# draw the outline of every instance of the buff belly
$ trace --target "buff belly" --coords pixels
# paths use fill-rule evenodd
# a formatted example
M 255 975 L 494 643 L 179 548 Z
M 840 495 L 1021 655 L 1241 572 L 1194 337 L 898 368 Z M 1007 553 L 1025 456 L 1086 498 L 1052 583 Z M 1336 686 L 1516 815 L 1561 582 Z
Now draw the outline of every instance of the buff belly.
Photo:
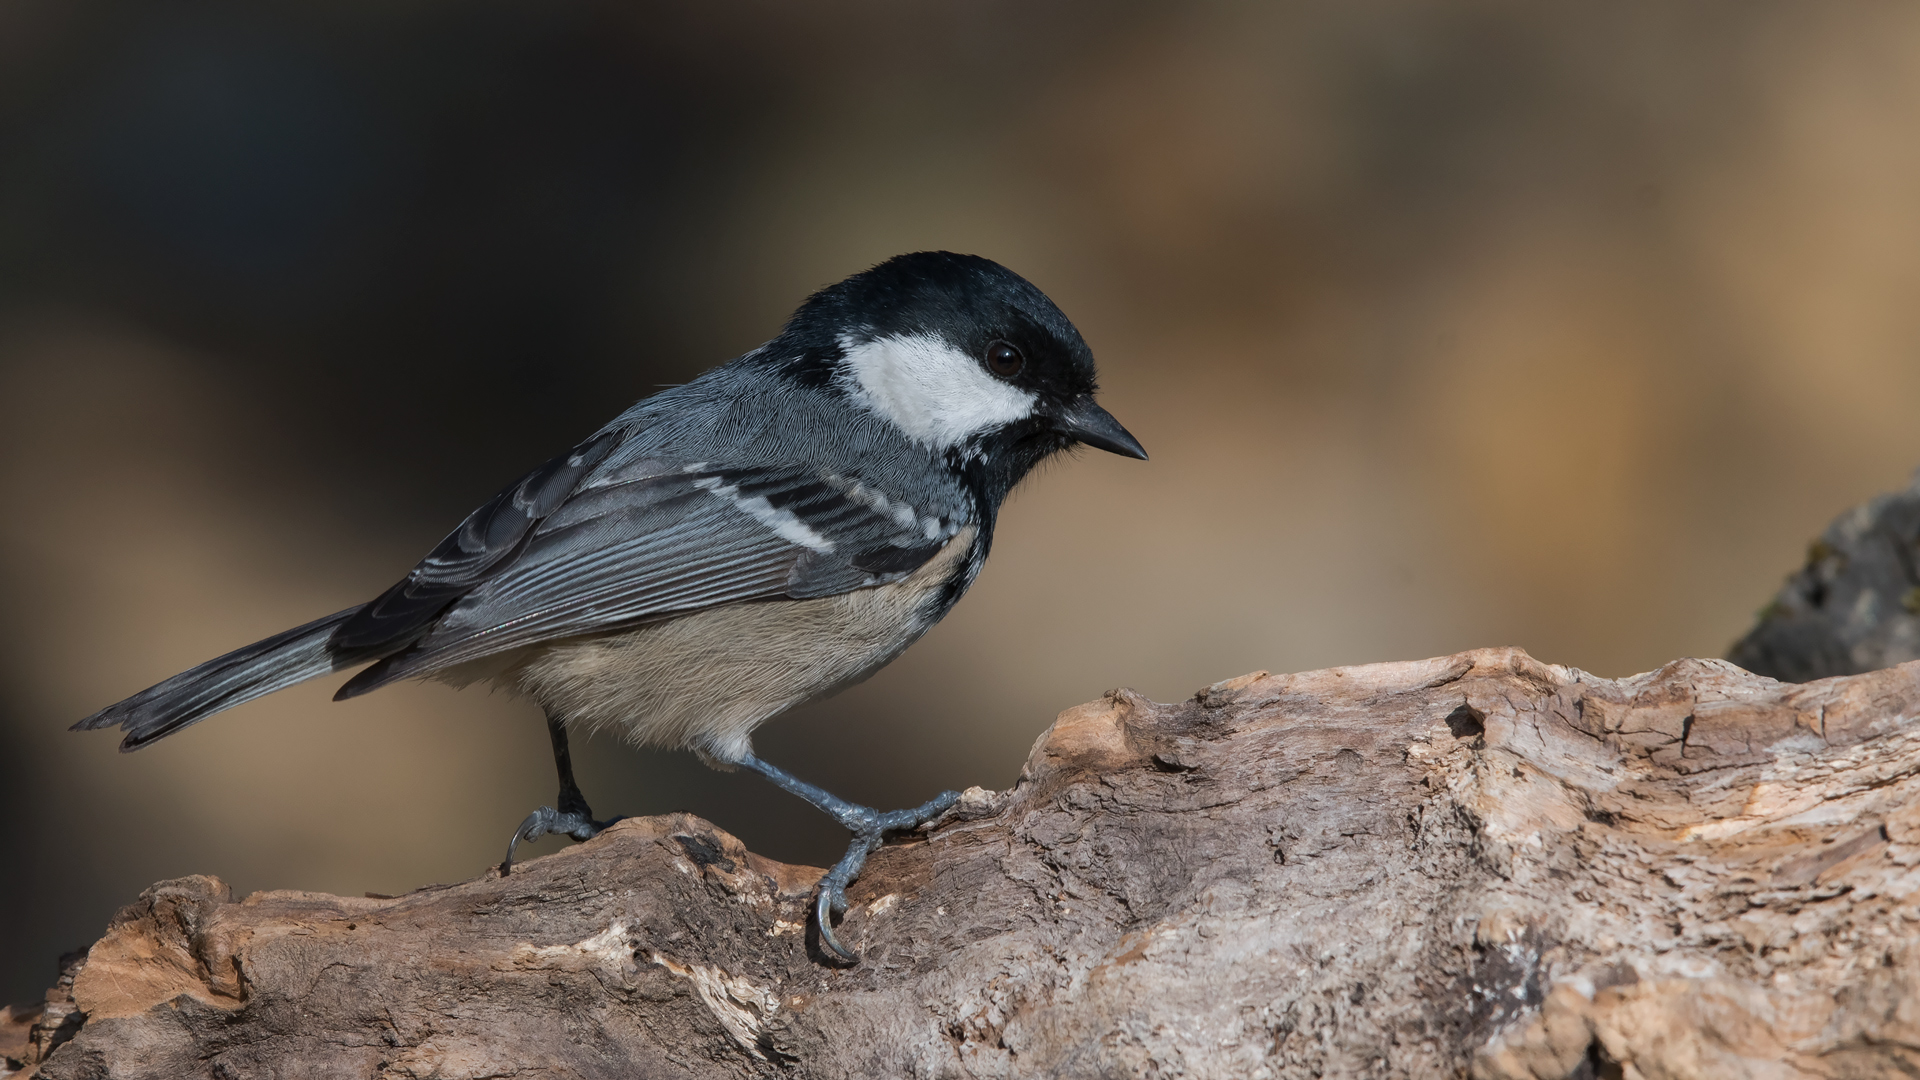
M 787 709 L 831 693 L 871 675 L 918 639 L 937 617 L 940 589 L 962 567 L 977 533 L 967 527 L 911 576 L 893 583 L 820 599 L 760 601 L 722 606 L 627 630 L 534 646 L 442 672 L 438 677 L 460 685 L 486 679 L 530 697 L 573 730 L 619 729 L 638 745 L 690 749 L 722 762 L 738 761 L 750 751 L 750 733 L 761 723 Z

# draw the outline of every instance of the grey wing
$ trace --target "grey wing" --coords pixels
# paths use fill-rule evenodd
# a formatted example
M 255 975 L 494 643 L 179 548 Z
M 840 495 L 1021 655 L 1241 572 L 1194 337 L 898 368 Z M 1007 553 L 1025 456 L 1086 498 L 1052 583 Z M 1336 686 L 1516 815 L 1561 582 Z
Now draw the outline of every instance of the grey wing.
M 618 430 L 605 430 L 568 453 L 546 462 L 475 510 L 400 582 L 353 613 L 329 638 L 328 651 L 343 663 L 391 655 L 417 642 L 450 606 L 513 560 L 540 524 L 576 493 L 583 481 L 619 446 Z
M 644 460 L 591 480 L 546 515 L 512 554 L 497 558 L 406 650 L 379 661 L 343 686 L 338 696 L 349 697 L 394 680 L 431 672 L 529 644 L 624 627 L 713 606 L 743 601 L 826 596 L 896 580 L 920 566 L 966 523 L 953 517 L 926 516 L 851 481 L 804 467 L 733 467 Z

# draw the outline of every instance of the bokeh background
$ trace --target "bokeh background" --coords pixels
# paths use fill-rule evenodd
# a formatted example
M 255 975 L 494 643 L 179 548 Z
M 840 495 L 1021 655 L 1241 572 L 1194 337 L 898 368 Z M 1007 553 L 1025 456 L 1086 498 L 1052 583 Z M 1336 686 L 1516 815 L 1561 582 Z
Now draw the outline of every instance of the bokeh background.
M 702 4 L 402 0 L 257 3 L 0 0 L 0 956 L 0 1002 L 36 998 L 61 951 L 84 944 L 149 881 L 206 871 L 237 887 L 392 892 L 481 873 L 525 811 L 553 796 L 544 730 L 532 706 L 479 691 L 408 685 L 336 706 L 320 683 L 258 701 L 133 756 L 71 721 L 208 656 L 376 594 L 486 496 L 641 396 L 760 343 L 806 292 L 900 251 L 942 247 L 994 256 L 1037 282 L 1077 321 L 1101 360 L 1108 404 L 1153 452 L 1150 464 L 1085 454 L 1035 478 L 1006 509 L 993 562 L 957 613 L 872 682 L 764 728 L 761 753 L 845 795 L 885 807 L 919 802 L 941 787 L 1005 786 L 1056 711 L 1124 683 L 1165 701 L 1251 669 L 1296 670 L 1507 644 L 1609 676 L 1726 650 L 1835 512 L 1907 481 L 1920 441 L 1920 7 L 1902 4 L 854 2 Z M 600 739 L 579 750 L 583 785 L 602 814 L 696 810 L 775 858 L 821 862 L 843 843 L 833 826 L 760 782 Z

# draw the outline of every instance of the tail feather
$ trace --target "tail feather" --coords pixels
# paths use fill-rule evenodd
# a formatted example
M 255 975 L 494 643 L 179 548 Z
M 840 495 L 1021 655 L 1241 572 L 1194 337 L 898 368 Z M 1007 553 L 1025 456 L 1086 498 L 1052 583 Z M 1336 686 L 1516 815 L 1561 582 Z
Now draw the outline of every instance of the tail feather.
M 117 725 L 127 733 L 120 746 L 123 751 L 134 750 L 208 717 L 279 689 L 365 661 L 372 656 L 340 656 L 328 647 L 334 629 L 360 610 L 355 607 L 283 632 L 204 663 L 157 684 L 76 723 L 71 730 L 96 730 Z

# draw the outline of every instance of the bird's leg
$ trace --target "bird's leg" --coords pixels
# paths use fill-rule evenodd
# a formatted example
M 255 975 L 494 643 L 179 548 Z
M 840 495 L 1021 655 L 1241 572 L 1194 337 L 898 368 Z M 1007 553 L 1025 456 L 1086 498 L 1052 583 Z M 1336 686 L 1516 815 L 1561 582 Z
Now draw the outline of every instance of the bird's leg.
M 857 877 L 869 855 L 881 845 L 886 833 L 913 830 L 939 817 L 954 805 L 960 797 L 957 792 L 946 791 L 919 807 L 883 813 L 842 799 L 757 758 L 750 753 L 736 763 L 760 773 L 776 785 L 826 813 L 854 834 L 846 853 L 821 880 L 814 906 L 821 942 L 842 959 L 858 963 L 859 956 L 839 942 L 833 933 L 832 916 L 846 912 L 845 888 Z
M 547 720 L 559 781 L 559 790 L 555 807 L 542 806 L 529 815 L 517 829 L 510 841 L 506 857 L 499 869 L 503 877 L 510 873 L 515 849 L 518 843 L 550 834 L 565 834 L 578 841 L 590 839 L 618 819 L 603 822 L 594 820 L 589 806 L 578 786 L 572 771 L 568 738 L 563 721 L 549 712 Z

